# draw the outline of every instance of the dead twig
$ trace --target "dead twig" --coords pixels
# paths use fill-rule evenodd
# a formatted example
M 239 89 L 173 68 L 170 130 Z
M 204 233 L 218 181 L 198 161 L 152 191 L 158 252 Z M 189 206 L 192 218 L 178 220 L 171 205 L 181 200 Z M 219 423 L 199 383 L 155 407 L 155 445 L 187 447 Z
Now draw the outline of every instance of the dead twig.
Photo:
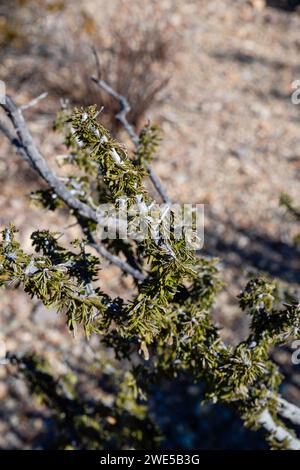
M 40 101 L 44 99 L 48 96 L 48 92 L 44 92 L 32 100 L 30 102 L 19 107 L 21 110 L 22 111 L 26 110 L 37 105 Z

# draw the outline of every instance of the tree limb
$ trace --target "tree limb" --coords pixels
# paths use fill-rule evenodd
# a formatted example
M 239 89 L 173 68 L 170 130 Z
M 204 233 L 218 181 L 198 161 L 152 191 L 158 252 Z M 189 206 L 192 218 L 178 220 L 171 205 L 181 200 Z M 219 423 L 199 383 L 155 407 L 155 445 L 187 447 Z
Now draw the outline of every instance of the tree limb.
M 258 424 L 263 427 L 266 431 L 280 443 L 286 440 L 289 450 L 300 450 L 300 440 L 294 437 L 292 433 L 291 433 L 281 425 L 275 422 L 271 414 L 267 408 L 261 414 L 258 420 Z
M 16 131 L 18 138 L 13 134 L 1 120 L 0 123 L 0 129 L 11 143 L 17 150 L 18 154 L 29 163 L 32 168 L 36 171 L 55 193 L 70 209 L 74 211 L 74 215 L 98 223 L 97 213 L 92 208 L 75 198 L 68 189 L 52 171 L 36 146 L 28 129 L 22 114 L 22 110 L 18 107 L 10 96 L 6 96 L 6 102 L 1 105 L 6 112 L 12 123 Z M 145 279 L 144 274 L 116 256 L 112 254 L 102 246 L 98 245 L 94 240 L 89 244 L 102 256 L 125 272 L 130 274 L 136 279 L 140 281 Z
M 277 397 L 277 400 L 279 407 L 278 411 L 281 416 L 287 419 L 293 423 L 294 424 L 299 426 L 300 424 L 300 408 L 293 404 L 287 401 L 281 397 Z

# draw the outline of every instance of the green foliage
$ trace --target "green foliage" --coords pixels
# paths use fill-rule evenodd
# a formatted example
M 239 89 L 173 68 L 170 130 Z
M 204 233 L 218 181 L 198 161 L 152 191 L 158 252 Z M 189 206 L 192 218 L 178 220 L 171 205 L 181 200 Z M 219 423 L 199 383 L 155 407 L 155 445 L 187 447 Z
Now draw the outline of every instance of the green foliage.
M 115 202 L 118 198 L 126 196 L 130 202 L 135 202 L 135 196 L 145 193 L 142 183 L 144 173 L 139 169 L 135 168 L 132 161 L 129 160 L 125 148 L 111 138 L 109 134 L 97 121 L 97 111 L 95 106 L 90 106 L 87 110 L 81 109 L 74 110 L 71 120 L 72 126 L 75 132 L 73 139 L 81 144 L 83 149 L 89 151 L 89 158 L 98 163 L 104 182 L 108 187 L 111 193 L 111 199 Z
M 151 125 L 149 122 L 142 130 L 140 134 L 139 141 L 138 149 L 137 149 L 135 158 L 138 165 L 143 166 L 147 163 L 151 163 L 153 160 L 158 147 L 161 140 L 159 133 L 159 128 L 155 125 Z
M 158 430 L 148 415 L 146 406 L 140 402 L 139 391 L 133 376 L 129 371 L 122 371 L 117 364 L 106 357 L 104 362 L 102 352 L 102 358 L 96 357 L 97 362 L 91 372 L 86 367 L 81 380 L 91 380 L 91 374 L 99 380 L 103 388 L 103 398 L 96 400 L 86 392 L 82 391 L 82 386 L 73 372 L 60 376 L 54 375 L 46 360 L 33 354 L 29 354 L 22 357 L 9 356 L 11 363 L 16 365 L 19 373 L 23 376 L 29 385 L 31 393 L 43 404 L 49 409 L 55 424 L 55 440 L 51 444 L 51 448 L 68 449 L 152 449 L 159 444 L 160 436 Z M 105 399 L 104 389 L 109 387 L 114 393 L 110 395 L 110 400 Z M 101 396 L 101 390 L 98 385 L 97 393 Z
M 282 344 L 299 335 L 300 327 L 300 307 L 298 303 L 290 304 L 284 304 L 284 308 L 274 308 L 273 305 L 276 299 L 275 295 L 276 287 L 272 282 L 262 279 L 256 279 L 249 282 L 245 290 L 240 296 L 240 304 L 243 309 L 247 308 L 252 320 L 251 325 L 251 329 L 255 340 L 268 342 L 273 345 L 278 344 Z
M 145 416 L 138 422 L 131 418 L 136 406 L 128 394 L 128 382 L 135 391 L 141 389 L 146 395 L 150 384 L 164 377 L 176 378 L 182 372 L 188 373 L 197 381 L 204 381 L 206 385 L 206 399 L 231 404 L 243 418 L 246 425 L 258 427 L 260 414 L 266 409 L 277 419 L 277 398 L 281 377 L 276 366 L 269 358 L 270 348 L 293 338 L 299 338 L 299 305 L 292 303 L 279 307 L 274 283 L 263 278 L 251 280 L 239 298 L 241 308 L 251 316 L 251 325 L 248 337 L 234 348 L 221 340 L 218 329 L 213 323 L 210 311 L 221 285 L 215 260 L 198 257 L 185 239 L 175 239 L 172 228 L 166 235 L 161 221 L 157 238 L 122 241 L 118 239 L 105 242 L 113 252 L 123 255 L 134 265 L 145 271 L 145 281 L 136 283 L 129 301 L 118 298 L 113 299 L 98 288 L 93 287 L 93 283 L 99 276 L 99 260 L 86 252 L 87 239 L 73 241 L 73 252 L 61 246 L 58 241 L 58 234 L 41 231 L 32 233 L 32 242 L 36 254 L 25 254 L 15 239 L 15 229 L 11 227 L 4 230 L 0 251 L 0 285 L 11 287 L 21 286 L 31 297 L 35 297 L 65 316 L 68 327 L 73 331 L 81 324 L 87 336 L 97 334 L 107 346 L 113 348 L 118 359 L 127 358 L 132 365 L 126 376 L 127 385 L 114 404 L 114 416 L 120 424 L 118 431 L 118 446 L 127 446 L 130 434 L 133 440 L 128 444 L 137 448 L 144 440 L 149 424 Z M 70 177 L 69 182 L 84 182 L 84 190 L 77 196 L 86 203 L 95 206 L 101 201 L 113 203 L 117 209 L 124 197 L 132 205 L 138 203 L 148 206 L 154 202 L 146 190 L 143 181 L 147 174 L 143 165 L 152 159 L 158 143 L 156 129 L 148 127 L 141 132 L 139 149 L 131 160 L 123 146 L 116 142 L 98 122 L 96 108 L 92 106 L 86 109 L 76 109 L 71 116 L 62 116 L 55 127 L 66 129 L 66 145 L 73 156 L 66 161 L 85 173 L 81 176 Z M 48 386 L 53 379 L 33 357 L 16 360 L 33 390 L 41 394 L 49 407 L 55 410 L 59 404 L 58 421 L 66 406 L 70 417 L 72 430 L 78 428 L 84 436 L 87 430 L 93 434 L 93 440 L 80 441 L 83 448 L 96 447 L 98 440 L 109 447 L 116 437 L 112 429 L 101 424 L 108 411 L 101 405 L 95 412 L 99 419 L 95 419 L 84 405 L 74 398 L 76 406 L 69 408 L 69 401 L 61 397 L 61 388 Z M 79 220 L 82 227 L 93 230 L 88 220 Z M 122 422 L 120 417 L 125 408 L 128 413 Z M 45 207 L 50 205 L 44 200 Z

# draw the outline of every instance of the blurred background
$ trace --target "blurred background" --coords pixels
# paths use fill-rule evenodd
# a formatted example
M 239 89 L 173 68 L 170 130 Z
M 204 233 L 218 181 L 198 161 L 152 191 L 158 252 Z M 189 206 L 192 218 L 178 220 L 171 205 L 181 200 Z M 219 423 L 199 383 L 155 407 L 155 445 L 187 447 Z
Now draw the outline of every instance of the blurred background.
M 213 315 L 220 326 L 223 339 L 236 345 L 247 333 L 248 319 L 240 312 L 236 297 L 246 282 L 249 272 L 263 272 L 277 279 L 282 287 L 299 296 L 300 267 L 299 248 L 293 241 L 300 228 L 279 204 L 280 193 L 288 193 L 296 203 L 300 198 L 300 107 L 291 103 L 292 83 L 300 77 L 300 1 L 235 0 L 112 0 L 55 0 L 0 0 L 0 79 L 6 83 L 7 90 L 21 106 L 46 90 L 49 95 L 36 106 L 25 111 L 29 128 L 47 160 L 55 168 L 57 156 L 64 152 L 61 140 L 52 131 L 52 122 L 64 99 L 75 105 L 96 104 L 103 107 L 102 122 L 122 141 L 131 146 L 114 117 L 118 105 L 101 92 L 89 79 L 97 71 L 92 46 L 99 52 L 102 76 L 119 92 L 127 97 L 132 106 L 131 121 L 139 130 L 147 120 L 159 124 L 163 139 L 154 166 L 173 202 L 205 204 L 205 233 L 204 254 L 220 257 L 220 275 L 225 285 L 218 297 Z M 238 418 L 221 406 L 200 405 L 201 387 L 182 377 L 172 388 L 167 381 L 156 390 L 150 408 L 167 437 L 162 446 L 169 448 L 262 448 L 266 445 L 260 435 L 243 429 Z M 84 356 L 86 345 L 80 334 L 75 340 L 68 332 L 63 320 L 21 291 L 2 291 L 0 301 L 0 337 L 10 351 L 20 353 L 32 350 L 46 354 L 53 367 L 62 372 Z M 19 240 L 30 251 L 30 232 L 41 228 L 60 231 L 68 225 L 64 212 L 51 213 L 32 207 L 29 193 L 41 187 L 41 182 L 0 135 L 0 228 L 13 221 L 20 231 Z M 51 448 L 52 424 L 46 410 L 32 400 L 23 382 L 12 375 L 6 367 L 0 366 L 0 448 Z M 300 366 L 292 366 L 289 347 L 271 353 L 285 374 L 284 395 L 300 406 Z M 119 271 L 103 262 L 100 286 L 110 294 L 125 296 L 131 281 L 120 277 Z M 65 238 L 74 238 L 75 228 L 66 231 Z

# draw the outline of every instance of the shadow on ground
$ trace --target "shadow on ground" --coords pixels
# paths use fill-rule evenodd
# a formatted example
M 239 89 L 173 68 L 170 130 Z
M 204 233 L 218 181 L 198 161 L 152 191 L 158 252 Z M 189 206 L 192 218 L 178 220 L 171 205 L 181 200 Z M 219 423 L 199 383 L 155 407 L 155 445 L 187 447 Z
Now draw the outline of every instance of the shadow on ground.
M 275 8 L 292 12 L 293 11 L 299 6 L 300 6 L 300 1 L 298 0 L 267 0 L 266 2 L 267 6 L 269 6 Z
M 264 272 L 283 281 L 291 283 L 299 283 L 300 279 L 300 249 L 295 245 L 289 244 L 272 238 L 255 230 L 248 230 L 235 226 L 231 223 L 227 223 L 226 230 L 235 236 L 231 237 L 221 236 L 216 237 L 214 230 L 205 230 L 205 254 L 218 257 L 228 266 L 238 267 L 242 266 Z M 240 246 L 239 239 L 247 240 L 245 246 Z

